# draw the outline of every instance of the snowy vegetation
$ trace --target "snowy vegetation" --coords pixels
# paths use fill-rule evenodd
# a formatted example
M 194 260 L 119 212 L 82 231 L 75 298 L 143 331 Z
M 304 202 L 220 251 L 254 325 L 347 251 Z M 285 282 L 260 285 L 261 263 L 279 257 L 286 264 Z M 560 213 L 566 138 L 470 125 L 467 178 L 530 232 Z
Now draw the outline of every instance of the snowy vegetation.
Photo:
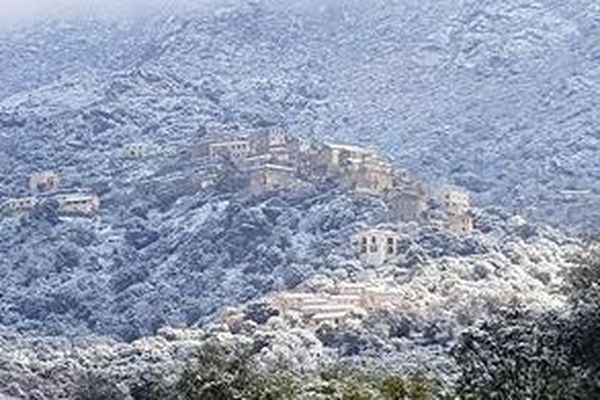
M 282 4 L 264 0 L 182 16 L 156 19 L 147 26 L 96 22 L 50 23 L 0 36 L 0 197 L 25 195 L 25 178 L 34 171 L 58 170 L 67 187 L 86 187 L 101 195 L 103 212 L 94 219 L 62 217 L 51 207 L 38 207 L 25 218 L 0 218 L 0 393 L 27 399 L 208 399 L 251 398 L 427 399 L 459 394 L 466 399 L 598 399 L 597 337 L 600 275 L 598 257 L 576 234 L 596 231 L 600 217 L 597 92 L 600 9 L 593 0 L 473 1 L 330 2 Z M 400 257 L 379 269 L 367 268 L 356 260 L 348 238 L 362 227 L 393 223 L 387 206 L 377 198 L 352 196 L 328 186 L 268 196 L 240 196 L 236 179 L 223 179 L 214 193 L 197 186 L 196 145 L 215 123 L 250 128 L 277 125 L 296 135 L 321 141 L 334 138 L 375 148 L 432 185 L 449 182 L 466 186 L 475 196 L 477 233 L 464 237 L 417 224 L 394 225 L 402 234 Z M 389 277 L 406 298 L 397 311 L 372 314 L 361 324 L 308 330 L 290 325 L 266 308 L 264 297 L 279 290 L 308 290 L 342 281 L 365 281 Z M 232 330 L 217 319 L 224 306 L 241 307 L 244 323 Z M 123 160 L 122 151 L 129 143 L 145 143 L 149 152 L 140 160 Z

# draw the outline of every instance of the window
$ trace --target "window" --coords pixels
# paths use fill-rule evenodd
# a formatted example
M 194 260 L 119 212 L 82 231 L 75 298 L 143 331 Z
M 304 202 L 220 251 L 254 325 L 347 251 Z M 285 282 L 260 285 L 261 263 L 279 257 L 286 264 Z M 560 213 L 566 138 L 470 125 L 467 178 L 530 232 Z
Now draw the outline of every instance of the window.
M 368 246 L 368 239 L 365 237 L 363 237 L 361 243 L 361 253 L 365 254 L 366 252 L 367 254 Z
M 391 254 L 390 255 L 395 253 L 395 242 L 394 238 L 390 237 L 388 238 L 387 239 L 387 254 Z
M 374 236 L 372 236 L 371 239 L 371 243 L 369 251 L 373 253 L 377 252 L 378 250 L 377 238 Z

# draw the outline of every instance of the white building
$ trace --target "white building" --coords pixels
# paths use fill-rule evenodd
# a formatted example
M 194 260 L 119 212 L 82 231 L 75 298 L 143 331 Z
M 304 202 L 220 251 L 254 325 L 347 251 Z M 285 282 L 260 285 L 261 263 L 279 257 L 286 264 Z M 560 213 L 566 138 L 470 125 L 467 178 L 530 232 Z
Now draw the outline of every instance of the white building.
M 32 174 L 29 179 L 29 188 L 32 193 L 40 192 L 44 192 L 56 190 L 60 184 L 60 177 L 55 172 L 51 171 L 45 171 L 41 172 Z
M 458 187 L 450 187 L 446 189 L 444 195 L 445 205 L 448 211 L 457 214 L 461 213 L 466 212 L 470 209 L 470 194 L 466 189 Z
M 251 144 L 249 140 L 245 138 L 238 138 L 229 140 L 212 142 L 208 144 L 208 154 L 211 160 L 216 161 L 221 161 L 225 160 L 237 163 L 243 162 L 251 155 Z
M 100 199 L 96 194 L 76 193 L 72 193 L 70 194 L 62 194 L 54 196 L 51 199 L 58 202 L 58 213 L 66 215 L 91 216 L 97 214 L 100 209 Z
M 447 217 L 446 226 L 449 230 L 457 234 L 462 235 L 467 235 L 473 232 L 474 228 L 474 223 L 472 215 L 467 210 L 467 212 L 456 214 L 448 213 Z
M 353 238 L 353 243 L 361 261 L 367 265 L 374 266 L 379 266 L 383 265 L 387 262 L 396 257 L 399 239 L 398 235 L 395 231 L 382 229 L 368 229 L 358 233 Z
M 145 155 L 145 145 L 141 143 L 133 143 L 126 145 L 124 149 L 123 150 L 123 157 L 129 159 L 142 159 Z
M 39 199 L 35 197 L 24 197 L 20 198 L 14 198 L 9 200 L 7 204 L 8 211 L 15 214 L 24 213 L 31 211 L 35 206 L 39 204 Z
M 451 187 L 446 190 L 444 197 L 446 212 L 446 228 L 453 232 L 460 235 L 470 234 L 474 230 L 473 217 L 470 210 L 470 196 L 469 192 L 462 188 L 455 187 Z

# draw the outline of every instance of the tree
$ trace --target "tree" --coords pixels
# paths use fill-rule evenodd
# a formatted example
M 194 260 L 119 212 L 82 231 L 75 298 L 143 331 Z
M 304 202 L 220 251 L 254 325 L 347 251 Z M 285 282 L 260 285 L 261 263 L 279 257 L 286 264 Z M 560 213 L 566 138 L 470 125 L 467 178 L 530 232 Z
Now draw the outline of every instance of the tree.
M 175 391 L 168 387 L 161 377 L 156 375 L 142 375 L 139 379 L 130 386 L 130 395 L 133 400 L 175 400 Z
M 185 369 L 177 385 L 177 391 L 183 400 L 278 400 L 293 399 L 298 390 L 298 386 L 293 376 L 283 373 L 272 376 L 260 373 L 252 361 L 252 348 L 245 346 L 227 346 L 211 343 L 204 346 L 200 351 L 195 362 Z
M 563 340 L 563 332 L 569 328 L 569 322 L 551 314 L 540 315 L 517 308 L 505 310 L 490 320 L 463 333 L 452 351 L 461 373 L 458 383 L 458 389 L 465 399 L 566 399 L 584 399 L 582 388 L 584 384 L 580 370 L 572 363 L 568 349 Z
M 112 378 L 105 374 L 89 372 L 83 375 L 79 378 L 73 398 L 75 400 L 104 400 L 108 399 L 117 400 L 126 400 L 126 394 L 118 386 L 117 380 Z
M 600 388 L 598 384 L 600 380 L 600 343 L 598 339 L 600 335 L 600 249 L 596 241 L 589 244 L 588 248 L 573 259 L 575 265 L 567 276 L 567 284 L 566 288 L 572 308 L 570 318 L 571 325 L 565 334 L 564 342 L 568 344 L 571 362 L 581 370 L 581 374 L 584 379 L 584 389 L 586 398 L 600 398 Z

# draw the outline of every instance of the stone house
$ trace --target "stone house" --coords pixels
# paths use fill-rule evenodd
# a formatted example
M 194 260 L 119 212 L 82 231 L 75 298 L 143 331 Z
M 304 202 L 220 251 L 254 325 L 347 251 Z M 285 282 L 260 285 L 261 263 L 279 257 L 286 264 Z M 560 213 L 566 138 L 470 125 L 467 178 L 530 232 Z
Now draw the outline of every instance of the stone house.
M 358 254 L 359 258 L 364 264 L 372 266 L 379 266 L 383 265 L 387 262 L 396 257 L 398 249 L 399 239 L 398 235 L 395 231 L 378 229 L 366 229 L 353 237 L 352 241 Z
M 358 297 L 362 296 L 366 293 L 367 289 L 367 285 L 362 283 L 342 282 L 336 286 L 336 290 L 340 296 L 358 296 Z
M 144 144 L 138 143 L 134 143 L 126 145 L 123 151 L 123 157 L 129 159 L 142 159 L 145 155 L 145 148 Z
M 342 186 L 346 189 L 357 193 L 375 195 L 383 195 L 392 189 L 394 180 L 393 167 L 388 163 L 377 158 L 368 158 L 357 163 L 349 161 L 341 173 L 341 180 Z
M 444 199 L 446 211 L 446 227 L 451 231 L 458 234 L 468 234 L 472 232 L 474 228 L 473 221 L 473 217 L 470 210 L 470 194 L 464 189 L 455 187 L 451 187 L 444 192 Z
M 395 307 L 398 303 L 400 297 L 398 292 L 393 290 L 388 287 L 382 286 L 374 286 L 368 288 L 363 297 L 363 306 L 366 310 L 371 311 L 382 309 L 391 309 Z
M 450 213 L 447 214 L 446 228 L 455 233 L 461 235 L 467 235 L 473 232 L 474 228 L 474 223 L 473 218 L 470 212 L 466 210 L 466 212 L 456 214 Z
M 252 153 L 254 157 L 268 157 L 268 161 L 272 163 L 297 167 L 300 155 L 300 141 L 296 138 L 289 135 L 283 130 L 278 128 L 267 128 L 259 130 L 250 136 L 252 145 Z
M 40 203 L 39 199 L 35 197 L 24 197 L 18 198 L 10 199 L 7 204 L 7 208 L 9 212 L 17 214 L 21 213 L 25 213 L 31 211 L 34 207 Z
M 341 311 L 331 311 L 318 313 L 310 317 L 308 320 L 309 327 L 314 329 L 318 328 L 321 324 L 326 323 L 336 326 L 340 325 L 350 320 L 363 318 L 365 314 L 361 312 L 357 312 L 353 310 L 345 310 Z
M 341 282 L 330 290 L 314 293 L 300 293 L 284 292 L 277 294 L 271 299 L 271 303 L 283 318 L 290 316 L 300 317 L 311 327 L 317 328 L 323 322 L 338 324 L 350 319 L 363 318 L 370 312 L 384 308 L 390 309 L 398 304 L 399 296 L 398 292 L 391 289 L 388 281 L 381 281 L 365 283 Z
M 273 299 L 272 304 L 281 314 L 285 314 L 291 310 L 299 310 L 304 305 L 308 303 L 321 300 L 323 298 L 313 293 L 294 293 L 285 292 L 277 294 Z
M 45 192 L 52 191 L 58 189 L 60 182 L 60 177 L 55 172 L 51 171 L 45 171 L 41 172 L 32 174 L 29 179 L 29 188 L 32 193 L 41 192 Z
M 403 221 L 415 221 L 422 220 L 427 209 L 427 199 L 426 192 L 419 186 L 416 185 L 412 186 L 408 186 L 395 188 L 387 193 L 386 200 L 390 209 L 394 215 Z
M 208 143 L 208 155 L 211 161 L 230 161 L 236 163 L 242 163 L 251 155 L 251 142 L 246 138 L 237 138 L 233 139 L 221 141 L 216 141 Z
M 287 166 L 268 163 L 250 169 L 250 192 L 256 194 L 281 190 L 291 189 L 298 184 L 298 182 L 295 169 Z
M 341 323 L 349 319 L 364 316 L 367 312 L 361 307 L 363 299 L 358 296 L 352 296 L 334 295 L 327 293 L 280 293 L 273 298 L 272 303 L 283 317 L 296 313 L 300 315 L 305 322 L 311 327 L 316 328 L 322 323 L 326 322 L 336 324 Z
M 332 176 L 336 176 L 343 172 L 346 167 L 350 165 L 359 166 L 365 163 L 367 160 L 376 159 L 377 155 L 375 151 L 358 146 L 351 145 L 327 143 L 321 148 L 315 156 L 314 165 L 316 175 Z
M 58 203 L 58 213 L 65 215 L 92 216 L 98 213 L 100 209 L 100 200 L 98 196 L 94 194 L 76 193 L 69 194 L 62 194 L 54 196 L 50 198 Z
M 451 187 L 445 190 L 444 196 L 444 200 L 446 208 L 450 211 L 457 214 L 465 212 L 470 209 L 470 196 L 469 192 L 462 188 L 456 187 Z

